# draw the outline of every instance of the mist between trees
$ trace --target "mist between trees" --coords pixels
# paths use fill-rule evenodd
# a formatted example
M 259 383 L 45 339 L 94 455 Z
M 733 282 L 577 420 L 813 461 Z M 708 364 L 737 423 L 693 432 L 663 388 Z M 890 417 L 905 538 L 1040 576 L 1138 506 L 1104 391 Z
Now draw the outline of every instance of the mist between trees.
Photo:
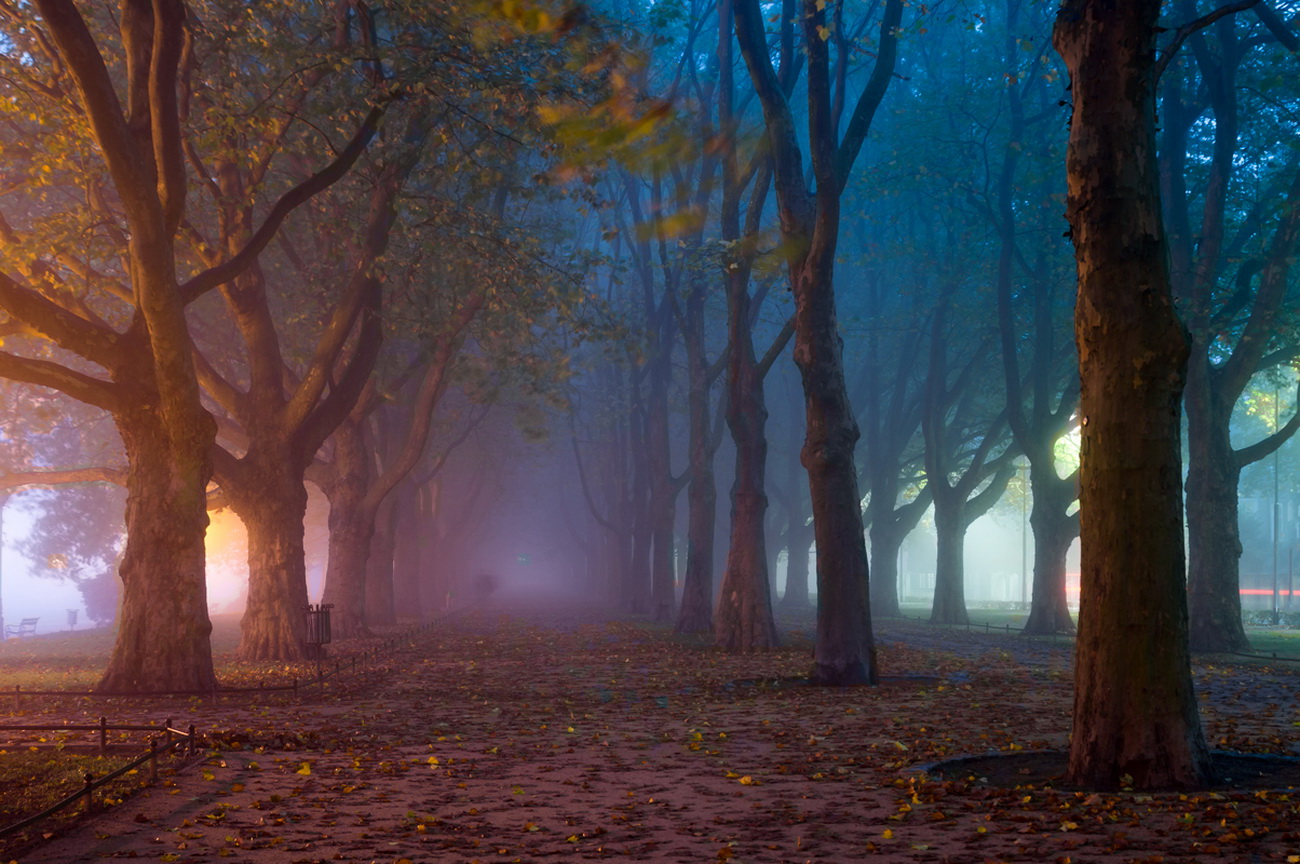
M 38 486 L 22 551 L 35 571 L 79 585 L 90 617 L 119 633 L 100 687 L 114 691 L 212 687 L 209 585 L 236 582 L 245 659 L 311 658 L 302 610 L 309 600 L 333 604 L 336 638 L 510 594 L 596 597 L 742 652 L 777 644 L 772 604 L 816 610 L 815 682 L 868 685 L 878 679 L 870 620 L 919 601 L 937 623 L 964 623 L 970 599 L 1026 606 L 1026 632 L 1072 634 L 1081 595 L 1080 692 L 1072 773 L 1093 783 L 1156 785 L 1203 775 L 1186 650 L 1243 650 L 1242 587 L 1290 609 L 1296 544 L 1297 312 L 1300 191 L 1297 3 L 1097 2 L 867 3 L 820 0 L 551 4 L 141 2 L 109 7 L 43 0 L 4 10 L 0 305 L 4 493 Z M 1189 752 L 1138 770 L 1151 745 L 1124 739 L 1125 726 L 1157 734 L 1174 710 Z M 1117 631 L 1143 630 L 1144 681 L 1107 667 Z M 1114 692 L 1161 696 L 1092 705 L 1086 683 L 1100 675 Z M 971 526 L 1003 551 L 999 559 L 966 560 Z

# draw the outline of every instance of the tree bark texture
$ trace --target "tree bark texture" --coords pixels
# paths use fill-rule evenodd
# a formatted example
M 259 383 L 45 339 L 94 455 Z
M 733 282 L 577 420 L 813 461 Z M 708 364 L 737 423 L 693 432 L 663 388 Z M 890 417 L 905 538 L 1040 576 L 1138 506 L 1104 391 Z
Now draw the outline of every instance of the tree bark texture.
M 366 623 L 366 570 L 374 521 L 364 511 L 363 505 L 368 485 L 367 451 L 359 424 L 349 420 L 339 426 L 334 435 L 334 456 L 331 466 L 332 477 L 321 485 L 329 501 L 329 557 L 322 602 L 333 605 L 332 624 L 334 635 L 340 638 L 370 635 Z
M 962 513 L 964 502 L 949 494 L 936 496 L 934 503 L 934 516 L 937 544 L 935 574 L 935 585 L 930 622 L 938 624 L 966 625 L 969 621 L 964 592 L 964 545 L 966 524 Z
M 304 546 L 304 522 L 308 496 L 301 469 L 284 469 L 284 463 L 294 461 L 295 454 L 260 449 L 248 452 L 238 469 L 246 475 L 242 482 L 225 487 L 233 509 L 248 530 L 249 584 L 238 654 L 244 660 L 295 660 L 315 656 L 316 649 L 306 643 L 306 608 L 308 603 Z
M 761 374 L 754 354 L 749 313 L 748 272 L 732 275 L 727 279 L 730 352 L 728 375 L 727 421 L 736 449 L 735 477 L 732 493 L 730 545 L 715 620 L 715 643 L 728 651 L 753 651 L 776 647 L 778 640 L 772 609 L 765 534 L 767 442 L 765 428 L 767 412 Z
M 204 536 L 208 522 L 205 489 L 211 471 L 210 454 L 216 428 L 210 416 L 200 411 L 187 425 L 163 418 L 151 396 L 142 391 L 133 401 L 139 407 L 122 410 L 114 416 L 128 457 L 126 526 L 128 540 L 118 573 L 123 585 L 117 637 L 106 669 L 96 688 L 102 692 L 209 691 L 217 685 L 209 643 L 211 627 L 207 609 Z M 149 381 L 149 372 L 142 371 L 142 380 Z
M 1033 501 L 1029 519 L 1034 541 L 1030 611 L 1022 632 L 1029 634 L 1074 633 L 1075 627 L 1068 605 L 1066 578 L 1066 560 L 1069 549 L 1079 532 L 1077 513 L 1072 515 L 1066 512 L 1075 498 L 1074 482 L 1057 477 L 1053 468 L 1052 475 L 1044 480 L 1039 470 L 1031 470 L 1030 479 Z
M 1073 108 L 1067 160 L 1068 204 L 1079 282 L 1075 321 L 1081 380 L 1081 603 L 1075 674 L 1075 691 L 1068 782 L 1092 788 L 1189 788 L 1204 783 L 1210 769 L 1190 674 L 1184 577 L 1180 442 L 1180 405 L 1188 353 L 1187 338 L 1173 307 L 1156 169 L 1154 67 L 1159 0 L 1068 0 L 1059 11 L 1053 40 L 1070 73 Z

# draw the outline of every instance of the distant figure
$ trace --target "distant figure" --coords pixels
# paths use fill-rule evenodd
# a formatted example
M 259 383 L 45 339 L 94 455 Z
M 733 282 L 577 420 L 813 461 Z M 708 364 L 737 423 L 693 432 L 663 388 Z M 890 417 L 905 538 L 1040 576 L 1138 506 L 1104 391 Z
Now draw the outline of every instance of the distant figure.
M 486 603 L 496 589 L 496 577 L 489 573 L 483 572 L 475 576 L 474 583 L 474 590 L 477 600 L 481 603 Z

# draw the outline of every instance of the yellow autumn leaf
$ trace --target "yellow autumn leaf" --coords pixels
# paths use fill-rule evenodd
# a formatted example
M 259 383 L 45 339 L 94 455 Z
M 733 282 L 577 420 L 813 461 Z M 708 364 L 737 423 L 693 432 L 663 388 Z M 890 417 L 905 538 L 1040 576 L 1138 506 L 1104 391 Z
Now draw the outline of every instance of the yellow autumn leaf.
M 1061 824 L 1060 829 L 1062 831 L 1071 831 L 1075 830 L 1079 827 L 1077 823 L 1072 821 L 1066 821 Z
M 749 775 L 744 776 L 740 777 L 738 782 L 742 785 L 756 785 L 756 781 Z
M 883 833 L 883 838 L 887 840 L 893 838 L 893 833 L 891 829 L 886 829 Z
M 300 768 L 296 772 L 297 774 L 306 776 L 311 775 L 312 771 L 309 763 L 304 762 Z
M 827 27 L 818 25 L 817 31 L 819 38 L 823 41 L 828 41 L 830 34 L 830 29 Z
M 428 764 L 432 767 L 436 767 L 440 764 L 440 760 L 435 756 L 431 756 L 426 760 Z

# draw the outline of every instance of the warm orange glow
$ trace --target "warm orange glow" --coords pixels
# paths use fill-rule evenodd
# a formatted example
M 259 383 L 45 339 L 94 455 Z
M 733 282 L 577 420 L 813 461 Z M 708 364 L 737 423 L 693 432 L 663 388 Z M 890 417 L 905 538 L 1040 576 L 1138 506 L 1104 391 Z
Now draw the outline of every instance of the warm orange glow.
M 245 603 L 248 578 L 247 559 L 247 533 L 242 521 L 228 508 L 210 514 L 210 521 L 205 538 L 206 554 L 208 604 L 210 613 L 242 613 Z

